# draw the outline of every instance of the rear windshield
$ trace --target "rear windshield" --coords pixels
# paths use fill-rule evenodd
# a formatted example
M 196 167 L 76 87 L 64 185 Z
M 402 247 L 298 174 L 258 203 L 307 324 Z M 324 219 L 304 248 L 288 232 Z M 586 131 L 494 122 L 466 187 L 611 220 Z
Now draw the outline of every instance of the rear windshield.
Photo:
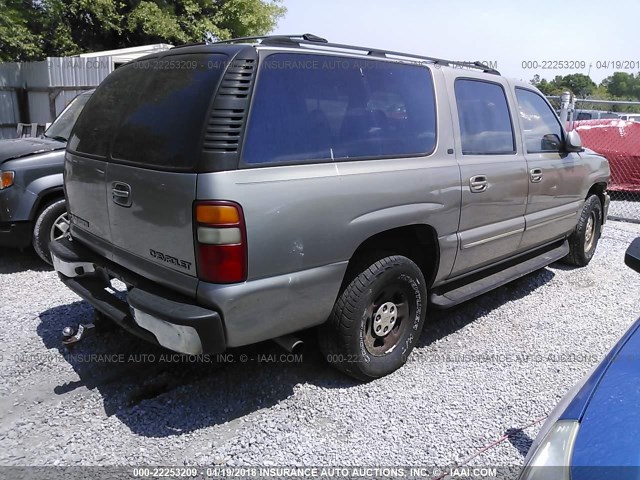
M 212 95 L 217 86 L 228 57 L 220 54 L 169 55 L 160 59 L 143 60 L 120 67 L 107 78 L 95 92 L 73 130 L 69 146 L 70 150 L 99 157 L 108 157 L 117 162 L 171 169 L 191 169 L 197 161 L 205 118 Z
M 421 66 L 361 59 L 310 54 L 287 54 L 271 54 L 262 63 L 254 97 L 243 152 L 243 163 L 254 165 L 355 159 L 429 154 L 434 150 L 436 141 L 436 126 L 434 93 L 430 70 Z

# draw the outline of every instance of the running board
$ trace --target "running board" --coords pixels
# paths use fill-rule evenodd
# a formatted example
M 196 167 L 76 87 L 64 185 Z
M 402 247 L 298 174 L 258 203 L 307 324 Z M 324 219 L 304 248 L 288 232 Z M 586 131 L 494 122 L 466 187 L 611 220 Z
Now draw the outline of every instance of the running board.
M 446 285 L 438 289 L 430 295 L 430 302 L 437 308 L 448 308 L 459 304 L 477 296 L 485 293 L 546 266 L 565 257 L 569 252 L 569 246 L 566 239 L 562 244 L 554 249 L 545 252 L 539 255 L 483 278 L 478 279 L 469 283 L 445 292 Z

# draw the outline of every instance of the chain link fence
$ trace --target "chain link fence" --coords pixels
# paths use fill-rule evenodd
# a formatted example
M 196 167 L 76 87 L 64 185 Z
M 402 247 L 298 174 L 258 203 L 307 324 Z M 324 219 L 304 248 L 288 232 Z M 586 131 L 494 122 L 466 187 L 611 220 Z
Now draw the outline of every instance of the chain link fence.
M 569 129 L 574 129 L 579 132 L 583 146 L 605 156 L 609 161 L 611 172 L 611 177 L 608 190 L 611 196 L 611 203 L 608 218 L 636 223 L 640 223 L 640 115 L 629 113 L 608 111 L 602 108 L 609 108 L 613 105 L 629 105 L 640 106 L 640 102 L 580 100 L 575 100 L 576 104 L 569 116 Z M 559 99 L 556 97 L 551 99 L 553 104 L 557 104 Z M 571 118 L 577 121 L 571 122 Z

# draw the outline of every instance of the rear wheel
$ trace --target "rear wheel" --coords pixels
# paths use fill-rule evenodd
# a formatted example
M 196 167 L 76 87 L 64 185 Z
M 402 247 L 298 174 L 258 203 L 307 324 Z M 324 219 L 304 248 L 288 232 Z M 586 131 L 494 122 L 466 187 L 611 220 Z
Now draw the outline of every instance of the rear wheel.
M 33 233 L 33 245 L 36 252 L 42 260 L 51 265 L 52 263 L 51 256 L 49 248 L 52 241 L 62 238 L 68 232 L 69 226 L 69 220 L 66 208 L 65 199 L 58 199 L 47 204 L 41 211 L 36 220 Z
M 396 370 L 404 364 L 419 338 L 424 322 L 426 310 L 426 290 L 424 278 L 420 269 L 414 262 L 404 256 L 387 256 L 363 268 L 343 290 L 335 305 L 328 321 L 319 330 L 320 347 L 327 361 L 340 370 L 360 380 L 367 381 L 384 376 Z
M 592 195 L 586 200 L 575 230 L 569 238 L 570 253 L 563 259 L 565 263 L 581 267 L 588 265 L 594 254 L 601 234 L 602 222 L 602 206 L 600 200 L 596 195 Z

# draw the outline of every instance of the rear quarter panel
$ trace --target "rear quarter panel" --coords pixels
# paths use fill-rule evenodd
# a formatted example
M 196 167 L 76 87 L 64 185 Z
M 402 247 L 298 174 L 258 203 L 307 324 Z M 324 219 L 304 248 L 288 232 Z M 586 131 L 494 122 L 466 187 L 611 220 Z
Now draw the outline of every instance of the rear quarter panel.
M 277 167 L 200 175 L 198 182 L 198 198 L 233 200 L 243 206 L 247 228 L 250 280 L 294 272 L 342 261 L 349 260 L 360 244 L 373 235 L 394 228 L 414 224 L 430 224 L 440 234 L 453 234 L 457 228 L 460 202 L 459 175 L 455 159 L 433 157 L 354 162 L 332 164 Z
M 448 275 L 455 259 L 460 199 L 458 170 L 454 159 L 433 156 L 416 158 L 300 166 L 277 167 L 198 175 L 198 198 L 233 200 L 242 205 L 247 227 L 248 259 L 248 281 L 240 285 L 217 285 L 200 283 L 197 296 L 202 303 L 219 308 L 223 313 L 229 346 L 238 346 L 271 338 L 318 325 L 327 320 L 336 299 L 350 259 L 360 244 L 375 234 L 398 227 L 414 224 L 428 224 L 435 228 L 441 238 L 441 271 Z

